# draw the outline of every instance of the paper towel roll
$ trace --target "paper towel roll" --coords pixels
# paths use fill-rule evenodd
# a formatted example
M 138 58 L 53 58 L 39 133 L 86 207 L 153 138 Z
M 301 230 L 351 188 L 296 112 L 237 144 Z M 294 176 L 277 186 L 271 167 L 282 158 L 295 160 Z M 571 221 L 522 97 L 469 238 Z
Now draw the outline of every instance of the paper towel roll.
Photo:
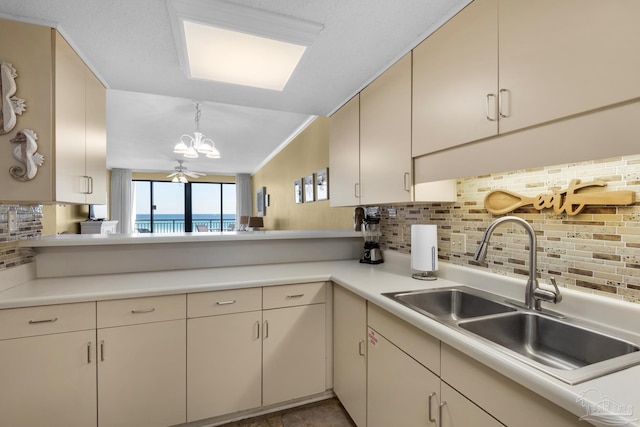
M 436 271 L 438 267 L 437 240 L 437 225 L 428 225 L 420 224 L 411 226 L 411 268 L 415 270 L 426 272 L 431 271 Z

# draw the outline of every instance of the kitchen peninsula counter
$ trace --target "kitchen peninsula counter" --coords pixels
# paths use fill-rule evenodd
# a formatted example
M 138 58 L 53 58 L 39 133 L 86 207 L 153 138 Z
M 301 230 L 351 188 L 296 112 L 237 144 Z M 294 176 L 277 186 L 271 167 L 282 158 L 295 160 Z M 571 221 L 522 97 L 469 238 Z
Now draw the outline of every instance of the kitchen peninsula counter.
M 640 366 L 636 366 L 573 386 L 566 384 L 492 348 L 479 340 L 463 334 L 384 297 L 382 293 L 389 292 L 441 287 L 465 284 L 521 301 L 524 294 L 524 280 L 506 277 L 442 262 L 438 274 L 440 278 L 432 283 L 411 279 L 408 256 L 385 252 L 386 262 L 380 265 L 359 264 L 357 259 L 239 266 L 168 271 L 160 271 L 33 279 L 0 293 L 0 308 L 5 308 L 174 294 L 331 280 L 415 326 L 438 339 L 580 417 L 602 404 L 604 400 L 613 401 L 634 409 L 634 417 L 624 418 L 629 426 L 640 426 L 637 417 L 640 410 L 640 395 L 636 392 L 640 379 Z M 640 306 L 611 299 L 601 298 L 581 292 L 563 289 L 564 300 L 553 309 L 571 316 L 602 323 L 640 335 L 640 331 L 636 321 L 640 316 Z M 590 400 L 594 395 L 584 396 L 587 390 L 596 390 L 603 400 Z M 604 425 L 590 420 L 594 425 Z

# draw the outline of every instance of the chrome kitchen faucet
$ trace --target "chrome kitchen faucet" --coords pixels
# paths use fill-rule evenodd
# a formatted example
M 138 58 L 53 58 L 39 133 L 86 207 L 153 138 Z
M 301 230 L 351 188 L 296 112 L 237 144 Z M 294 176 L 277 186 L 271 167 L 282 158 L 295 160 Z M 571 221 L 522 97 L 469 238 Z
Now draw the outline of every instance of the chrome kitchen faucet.
M 555 292 L 540 288 L 536 277 L 537 273 L 536 263 L 537 261 L 537 241 L 534 229 L 528 222 L 518 217 L 512 216 L 506 216 L 498 219 L 491 223 L 486 229 L 479 246 L 474 255 L 476 261 L 483 262 L 486 256 L 487 249 L 490 238 L 495 229 L 502 223 L 511 222 L 522 225 L 529 237 L 529 277 L 527 281 L 525 295 L 525 306 L 529 309 L 541 311 L 541 301 L 551 302 L 555 304 L 560 302 L 562 298 L 558 287 L 553 276 L 551 282 L 555 289 Z

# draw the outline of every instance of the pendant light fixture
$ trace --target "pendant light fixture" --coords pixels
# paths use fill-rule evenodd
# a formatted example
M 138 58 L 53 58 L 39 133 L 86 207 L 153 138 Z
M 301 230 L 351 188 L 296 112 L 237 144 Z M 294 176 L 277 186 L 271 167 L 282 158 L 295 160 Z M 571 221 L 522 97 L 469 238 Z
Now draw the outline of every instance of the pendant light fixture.
M 187 134 L 183 134 L 180 139 L 180 141 L 174 148 L 174 153 L 182 154 L 187 158 L 198 158 L 200 154 L 204 154 L 207 158 L 219 159 L 221 156 L 219 151 L 217 150 L 213 141 L 200 132 L 199 124 L 201 113 L 200 107 L 198 102 L 194 101 L 196 107 L 195 118 L 196 129 L 193 136 Z

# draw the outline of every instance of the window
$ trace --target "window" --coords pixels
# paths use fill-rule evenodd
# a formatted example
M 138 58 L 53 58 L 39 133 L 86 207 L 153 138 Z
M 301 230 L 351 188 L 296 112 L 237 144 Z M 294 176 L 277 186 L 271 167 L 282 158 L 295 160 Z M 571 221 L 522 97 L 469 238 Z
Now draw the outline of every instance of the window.
M 137 232 L 163 233 L 188 232 L 197 230 L 199 226 L 210 231 L 226 231 L 232 229 L 235 222 L 236 201 L 235 196 L 235 184 L 219 183 L 178 183 L 154 181 L 134 181 L 135 187 L 135 228 Z

